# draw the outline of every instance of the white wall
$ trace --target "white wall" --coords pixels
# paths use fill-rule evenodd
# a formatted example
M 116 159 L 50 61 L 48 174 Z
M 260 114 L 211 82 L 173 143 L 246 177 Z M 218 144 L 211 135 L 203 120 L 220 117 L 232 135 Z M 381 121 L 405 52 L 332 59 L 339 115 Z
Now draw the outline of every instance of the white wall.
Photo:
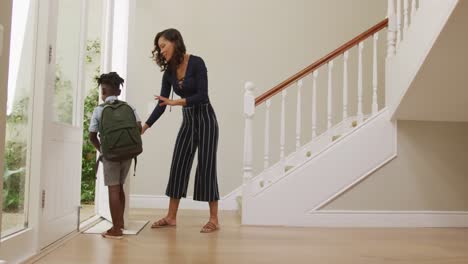
M 203 57 L 207 65 L 209 78 L 209 94 L 219 122 L 220 130 L 218 177 L 221 196 L 225 195 L 240 185 L 242 166 L 243 126 L 242 106 L 243 86 L 245 81 L 254 81 L 258 87 L 256 94 L 260 94 L 326 54 L 383 19 L 386 14 L 386 0 L 363 0 L 348 1 L 332 0 L 305 0 L 283 1 L 279 0 L 237 1 L 217 1 L 213 0 L 195 1 L 159 1 L 141 0 L 136 3 L 135 26 L 132 33 L 134 37 L 131 41 L 134 48 L 130 50 L 127 98 L 129 102 L 135 105 L 143 119 L 147 118 L 153 103 L 153 94 L 159 94 L 162 74 L 150 58 L 154 37 L 156 33 L 169 27 L 174 27 L 180 30 L 183 35 L 189 52 Z M 163 116 L 144 137 L 144 153 L 139 160 L 137 175 L 132 186 L 132 194 L 163 195 L 167 182 L 174 143 L 181 120 L 180 108 L 173 108 L 171 112 L 167 111 Z M 292 88 L 288 101 L 287 125 L 291 127 L 288 133 L 293 140 L 295 108 L 295 93 Z M 273 100 L 273 108 L 272 141 L 277 141 L 278 105 L 278 101 Z M 255 167 L 261 167 L 262 145 L 257 145 Z M 311 97 L 311 84 L 306 80 L 303 94 L 306 99 Z M 370 43 L 366 42 L 366 53 L 365 64 L 371 64 Z M 321 87 L 319 93 L 324 94 L 326 77 L 323 70 L 320 79 Z M 350 88 L 350 98 L 355 95 L 355 82 L 352 78 L 353 84 Z M 311 128 L 304 128 L 306 142 Z M 294 143 L 288 139 L 288 151 L 292 150 Z M 257 124 L 256 133 L 261 139 L 260 128 Z M 193 174 L 188 195 L 192 194 Z M 380 34 L 381 41 L 385 42 L 386 34 Z M 310 112 L 310 103 L 302 109 Z M 350 59 L 356 61 L 356 54 L 352 53 Z M 337 123 L 342 111 L 333 119 Z M 350 69 L 350 77 L 355 75 L 355 70 Z M 340 73 L 338 61 L 335 66 L 339 75 Z M 278 156 L 278 151 L 274 149 L 272 155 Z M 320 99 L 319 105 L 324 107 L 324 102 Z M 379 102 L 384 100 L 382 91 Z M 350 111 L 355 111 L 355 107 L 351 105 Z M 365 82 L 366 87 L 370 87 L 370 82 Z M 335 97 L 341 96 L 337 90 Z M 365 99 L 369 101 L 369 95 L 365 95 Z M 365 80 L 369 81 L 369 76 L 365 76 Z M 324 123 L 321 119 L 321 130 Z

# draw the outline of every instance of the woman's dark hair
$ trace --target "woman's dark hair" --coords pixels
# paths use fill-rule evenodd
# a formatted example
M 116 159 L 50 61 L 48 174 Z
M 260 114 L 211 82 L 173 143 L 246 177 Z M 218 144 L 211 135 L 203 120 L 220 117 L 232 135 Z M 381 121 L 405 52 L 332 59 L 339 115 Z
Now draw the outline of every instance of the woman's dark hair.
M 155 36 L 154 43 L 154 48 L 152 52 L 152 58 L 161 69 L 162 72 L 168 69 L 175 70 L 183 62 L 184 56 L 186 52 L 186 48 L 182 36 L 178 30 L 171 28 L 160 32 Z M 163 37 L 174 44 L 174 54 L 169 62 L 166 61 L 164 57 L 161 53 L 161 50 L 158 44 L 159 40 L 162 36 Z
M 105 84 L 109 85 L 115 90 L 119 90 L 121 85 L 123 85 L 124 81 L 124 79 L 119 76 L 116 72 L 111 72 L 109 73 L 101 74 L 101 76 L 95 78 L 98 84 L 98 85 Z

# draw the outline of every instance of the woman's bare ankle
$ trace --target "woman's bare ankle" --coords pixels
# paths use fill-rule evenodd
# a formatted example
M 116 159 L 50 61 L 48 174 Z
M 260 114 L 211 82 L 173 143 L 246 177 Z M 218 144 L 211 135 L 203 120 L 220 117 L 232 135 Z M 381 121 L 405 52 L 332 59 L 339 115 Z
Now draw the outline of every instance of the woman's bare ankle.
M 168 216 L 170 215 L 167 216 L 164 218 L 169 224 L 174 225 L 176 224 L 176 219 L 177 221 L 176 217 L 172 216 Z
M 209 222 L 211 222 L 216 225 L 219 225 L 219 220 L 217 216 L 215 217 L 211 216 L 209 219 Z

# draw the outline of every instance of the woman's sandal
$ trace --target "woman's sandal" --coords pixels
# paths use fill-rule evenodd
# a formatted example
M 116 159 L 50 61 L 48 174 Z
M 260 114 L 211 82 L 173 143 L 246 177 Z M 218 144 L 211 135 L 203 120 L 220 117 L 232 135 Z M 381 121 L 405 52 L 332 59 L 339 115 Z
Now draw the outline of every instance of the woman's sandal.
M 211 233 L 216 231 L 220 229 L 219 225 L 215 225 L 214 223 L 210 222 L 209 222 L 203 226 L 203 227 L 200 231 L 200 233 Z
M 164 218 L 161 219 L 153 223 L 151 227 L 152 229 L 156 228 L 171 227 L 176 227 L 176 225 L 172 225 Z

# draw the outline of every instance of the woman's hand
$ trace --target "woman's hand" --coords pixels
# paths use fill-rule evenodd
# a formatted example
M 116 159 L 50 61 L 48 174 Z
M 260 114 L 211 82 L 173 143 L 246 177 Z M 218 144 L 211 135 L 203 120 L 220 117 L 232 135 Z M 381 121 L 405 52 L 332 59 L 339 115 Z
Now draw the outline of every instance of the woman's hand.
M 162 106 L 168 105 L 171 106 L 175 105 L 175 101 L 162 96 L 155 96 L 155 100 L 157 100 L 161 101 L 159 105 Z
M 142 136 L 148 128 L 149 130 L 149 126 L 145 123 L 142 128 L 141 133 Z
M 163 106 L 167 105 L 172 106 L 186 106 L 186 99 L 184 98 L 176 100 L 172 100 L 162 96 L 155 96 L 155 100 L 159 100 L 160 102 L 160 104 L 158 105 Z

